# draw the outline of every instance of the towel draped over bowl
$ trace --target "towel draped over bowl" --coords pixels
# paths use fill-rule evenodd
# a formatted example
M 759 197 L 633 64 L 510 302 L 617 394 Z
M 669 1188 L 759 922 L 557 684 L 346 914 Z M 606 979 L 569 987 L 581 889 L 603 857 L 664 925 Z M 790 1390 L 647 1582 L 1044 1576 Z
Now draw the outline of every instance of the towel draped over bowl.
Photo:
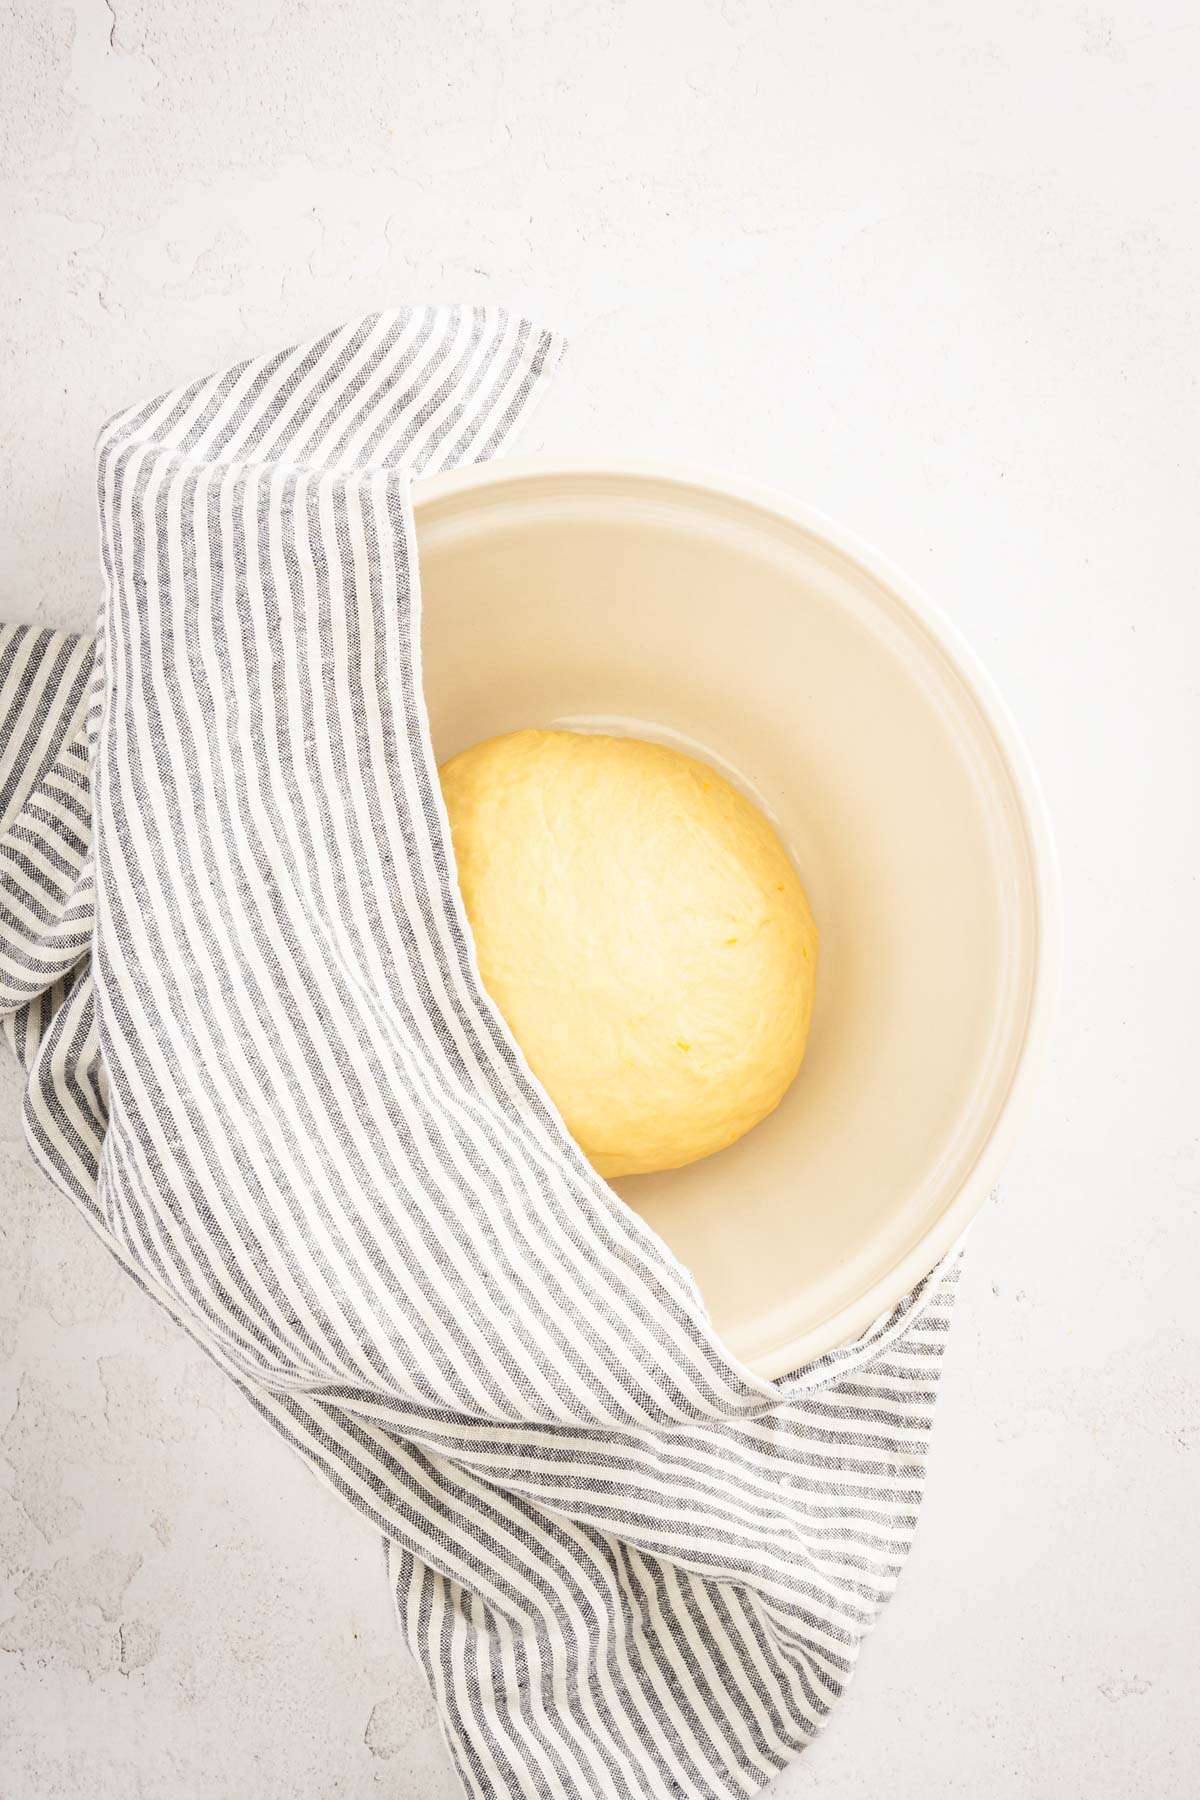
M 774 1383 L 757 1377 L 722 1348 L 688 1271 L 585 1162 L 482 988 L 459 893 L 421 690 L 419 578 L 410 480 L 501 452 L 535 406 L 562 353 L 557 337 L 494 309 L 418 307 L 383 313 L 132 407 L 103 429 L 97 455 L 103 593 L 95 642 L 21 625 L 0 633 L 0 1008 L 27 1077 L 25 1124 L 34 1155 L 133 1278 L 224 1368 L 253 1406 L 385 1540 L 401 1626 L 425 1670 L 461 1780 L 471 1795 L 637 1800 L 750 1795 L 772 1779 L 820 1728 L 905 1560 L 913 1534 L 956 1266 L 943 1267 L 861 1339 Z

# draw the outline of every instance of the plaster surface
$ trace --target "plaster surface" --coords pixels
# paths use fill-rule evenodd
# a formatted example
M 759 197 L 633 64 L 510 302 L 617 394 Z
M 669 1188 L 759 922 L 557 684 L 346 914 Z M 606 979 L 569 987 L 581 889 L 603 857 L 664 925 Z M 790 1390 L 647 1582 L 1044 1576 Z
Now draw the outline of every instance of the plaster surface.
M 1190 1797 L 1200 1791 L 1195 1705 L 1200 1457 L 1197 1048 L 1197 609 L 1195 587 L 1198 18 L 1187 0 L 696 4 L 243 0 L 219 9 L 170 0 L 7 0 L 0 60 L 0 613 L 87 629 L 97 595 L 90 445 L 117 405 L 381 305 L 434 298 L 512 303 L 569 330 L 574 351 L 521 449 L 560 456 L 683 457 L 788 488 L 876 542 L 944 604 L 999 678 L 1040 765 L 1059 833 L 1068 921 L 1062 1020 L 1038 1112 L 969 1248 L 916 1554 L 825 1737 L 775 1788 L 781 1798 Z M 22 1150 L 16 1072 L 0 1069 L 0 1793 L 8 1800 L 288 1800 L 295 1794 L 450 1800 L 457 1792 L 429 1701 L 394 1629 L 378 1546 L 119 1273 Z

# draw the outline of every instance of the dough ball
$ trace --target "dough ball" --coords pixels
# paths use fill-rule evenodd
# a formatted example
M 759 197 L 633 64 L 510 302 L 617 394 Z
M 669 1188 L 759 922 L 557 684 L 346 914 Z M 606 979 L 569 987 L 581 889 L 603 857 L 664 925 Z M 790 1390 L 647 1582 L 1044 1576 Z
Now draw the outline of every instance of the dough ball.
M 489 739 L 452 758 L 440 771 L 463 894 L 484 984 L 575 1139 L 601 1175 L 612 1177 L 679 1167 L 730 1145 L 776 1107 L 801 1065 L 812 1009 L 818 936 L 801 883 L 775 832 L 759 810 L 710 767 L 665 746 L 629 738 L 531 729 Z

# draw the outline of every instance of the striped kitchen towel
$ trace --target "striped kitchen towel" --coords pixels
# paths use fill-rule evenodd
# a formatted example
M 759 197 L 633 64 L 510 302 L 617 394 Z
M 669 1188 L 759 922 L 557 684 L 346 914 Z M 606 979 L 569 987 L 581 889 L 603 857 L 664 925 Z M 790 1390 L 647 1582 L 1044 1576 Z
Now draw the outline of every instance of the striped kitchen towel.
M 473 1796 L 640 1800 L 752 1795 L 812 1739 L 836 1700 L 911 1545 L 955 1271 L 939 1271 L 860 1340 L 775 1383 L 754 1376 L 717 1340 L 690 1274 L 585 1162 L 482 989 L 456 880 L 421 688 L 419 585 L 410 477 L 496 455 L 533 409 L 561 354 L 556 337 L 491 309 L 414 308 L 382 314 L 123 411 L 100 434 L 97 481 L 104 588 L 95 643 L 21 626 L 0 636 L 0 1008 L 28 1077 L 24 1117 L 34 1155 L 126 1269 L 228 1373 L 256 1409 L 385 1539 L 401 1625 L 428 1678 L 464 1788 Z

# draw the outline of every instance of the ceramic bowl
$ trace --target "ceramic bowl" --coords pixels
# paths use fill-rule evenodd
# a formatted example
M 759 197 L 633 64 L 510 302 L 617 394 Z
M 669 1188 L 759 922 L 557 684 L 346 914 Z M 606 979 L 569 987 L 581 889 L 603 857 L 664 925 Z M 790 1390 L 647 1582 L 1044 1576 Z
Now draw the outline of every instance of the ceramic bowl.
M 567 724 L 661 738 L 708 759 L 752 793 L 775 820 L 806 885 L 822 936 L 814 1025 L 802 1071 L 777 1111 L 729 1150 L 681 1170 L 614 1184 L 693 1271 L 718 1330 L 733 1353 L 763 1375 L 776 1376 L 858 1335 L 903 1297 L 952 1247 L 992 1187 L 1024 1111 L 1047 1034 L 1055 982 L 1058 883 L 1045 810 L 1028 758 L 992 684 L 949 623 L 911 581 L 845 530 L 787 497 L 727 480 L 665 470 L 504 463 L 419 482 L 415 498 L 424 610 L 425 687 L 438 760 L 486 736 L 527 725 Z

